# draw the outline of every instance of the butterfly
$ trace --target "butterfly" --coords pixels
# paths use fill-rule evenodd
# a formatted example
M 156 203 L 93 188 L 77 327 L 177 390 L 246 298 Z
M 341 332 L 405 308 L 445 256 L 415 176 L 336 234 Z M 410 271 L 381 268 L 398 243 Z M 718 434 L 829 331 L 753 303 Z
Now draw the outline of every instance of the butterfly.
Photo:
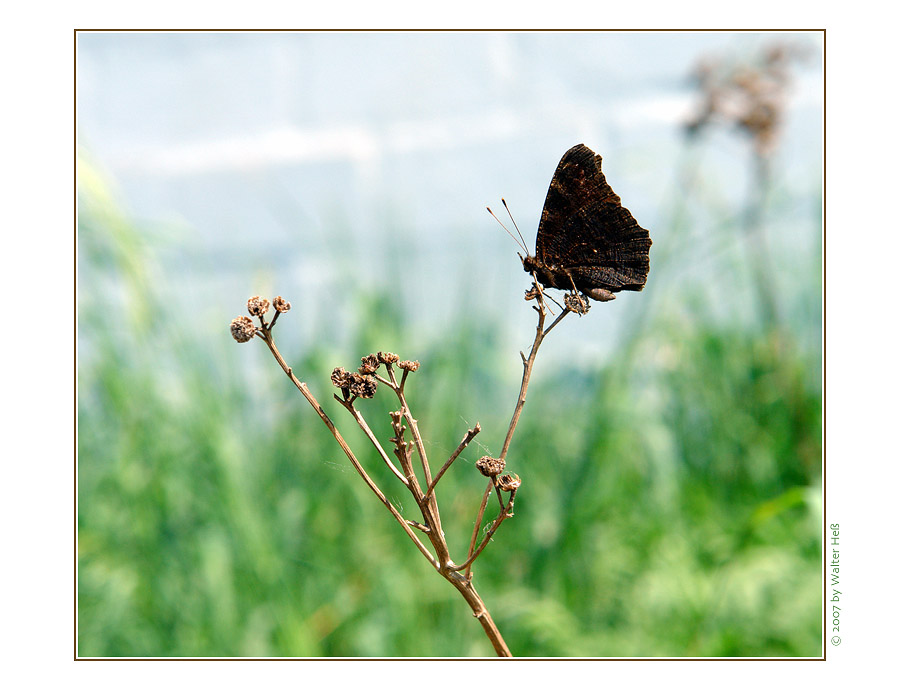
M 558 164 L 547 194 L 537 234 L 535 255 L 522 258 L 523 267 L 544 286 L 569 291 L 578 291 L 597 301 L 609 301 L 615 298 L 614 292 L 625 290 L 640 291 L 645 285 L 649 269 L 649 249 L 652 243 L 648 230 L 641 227 L 610 186 L 601 170 L 601 157 L 582 143 L 568 150 Z

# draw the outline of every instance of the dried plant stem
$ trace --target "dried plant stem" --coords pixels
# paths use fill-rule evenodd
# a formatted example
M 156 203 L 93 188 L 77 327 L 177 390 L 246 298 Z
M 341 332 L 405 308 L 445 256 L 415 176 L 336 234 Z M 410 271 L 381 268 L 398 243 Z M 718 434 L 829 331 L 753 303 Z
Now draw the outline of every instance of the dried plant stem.
M 456 571 L 448 571 L 444 576 L 462 595 L 473 611 L 474 615 L 482 626 L 498 657 L 513 657 L 511 653 L 485 605 L 475 590 L 470 580 Z
M 471 538 L 466 561 L 467 565 L 465 568 L 465 577 L 471 580 L 471 567 L 474 560 L 473 554 L 476 547 L 478 532 L 480 530 L 490 493 L 493 488 L 493 484 L 491 481 L 487 486 L 483 495 L 478 513 L 476 519 Z
M 431 542 L 437 556 L 429 559 L 441 575 L 445 578 L 458 590 L 469 605 L 485 632 L 498 656 L 511 657 L 511 653 L 494 621 L 471 581 L 471 576 L 462 576 L 450 557 L 449 549 L 442 529 L 434 491 L 436 483 L 462 451 L 481 430 L 479 423 L 469 431 L 435 478 L 431 479 L 426 452 L 416 421 L 413 417 L 404 393 L 404 386 L 408 371 L 404 370 L 401 382 L 397 383 L 392 365 L 387 365 L 390 382 L 376 375 L 376 379 L 389 386 L 395 391 L 401 406 L 401 411 L 411 431 L 415 447 L 419 454 L 427 486 L 427 492 L 423 493 L 409 458 L 409 452 L 402 438 L 403 427 L 397 414 L 395 425 L 396 455 L 407 478 L 404 478 L 391 463 L 391 471 L 401 479 L 411 493 L 425 520 L 426 524 L 404 521 L 406 528 L 413 527 L 425 533 Z M 349 400 L 344 400 L 334 397 L 352 413 L 360 426 L 378 449 L 383 459 L 389 460 L 365 421 Z
M 418 423 L 413 417 L 401 385 L 405 384 L 406 371 L 401 384 L 397 384 L 392 364 L 387 366 L 387 371 L 401 405 L 403 413 L 411 430 L 416 448 L 419 456 L 425 478 L 425 483 L 429 496 L 422 495 L 435 528 L 443 536 L 443 531 L 441 523 L 439 510 L 436 499 L 429 497 L 433 493 L 432 484 L 432 478 L 426 452 L 418 427 Z M 446 551 L 446 546 L 444 542 L 441 550 Z M 445 561 L 449 561 L 449 552 L 447 557 Z
M 464 574 L 467 579 L 472 579 L 471 566 L 486 546 L 504 520 L 511 516 L 513 497 L 506 506 L 494 479 L 485 489 L 473 530 L 466 562 L 456 568 L 465 570 Z M 543 295 L 535 278 L 535 287 L 538 291 L 538 304 L 534 308 L 538 314 L 538 320 L 535 337 L 528 359 L 522 355 L 523 365 L 523 376 L 516 405 L 499 458 L 505 460 L 510 444 L 524 406 L 529 382 L 539 348 L 543 340 L 556 325 L 570 312 L 566 309 L 544 330 L 547 313 Z M 476 549 L 477 536 L 480 529 L 491 489 L 496 491 L 500 502 L 501 510 Z
M 495 478 L 492 478 L 483 495 L 473 531 L 466 561 L 459 565 L 454 565 L 450 571 L 457 576 L 447 577 L 460 591 L 469 603 L 492 642 L 499 656 L 512 656 L 498 632 L 493 636 L 492 630 L 497 630 L 486 608 L 480 613 L 477 605 L 480 600 L 471 585 L 472 573 L 471 568 L 474 562 L 483 551 L 492 537 L 504 520 L 511 517 L 515 493 L 512 493 L 508 502 L 505 506 Z M 523 376 L 516 405 L 499 458 L 505 460 L 512 439 L 524 406 L 529 382 L 539 348 L 544 338 L 568 313 L 567 308 L 544 330 L 547 313 L 543 295 L 535 278 L 535 287 L 538 291 L 538 305 L 534 307 L 538 315 L 535 338 L 527 359 L 523 357 Z M 475 545 L 492 488 L 496 491 L 500 499 L 501 509 L 479 545 Z M 438 475 L 441 475 L 466 443 L 464 438 L 464 442 Z M 462 569 L 463 575 L 457 574 Z M 498 640 L 503 646 L 497 645 Z
M 459 455 L 462 451 L 481 430 L 480 424 L 476 423 L 475 427 L 467 431 L 466 435 L 459 445 L 439 471 L 429 486 L 424 498 L 428 499 L 440 479 Z
M 499 458 L 505 460 L 508 450 L 525 402 L 528 385 L 538 350 L 544 338 L 568 313 L 568 309 L 564 309 L 560 316 L 556 318 L 550 326 L 544 332 L 544 325 L 547 313 L 542 296 L 538 305 L 534 307 L 538 314 L 538 320 L 535 337 L 528 359 L 523 358 L 523 376 L 517 402 Z
M 442 567 L 421 541 L 403 517 L 390 502 L 368 475 L 334 424 L 309 390 L 306 384 L 298 379 L 287 364 L 275 345 L 270 333 L 267 329 L 263 329 L 260 333 L 279 365 L 320 417 L 366 484 L 389 510 L 426 559 L 440 572 Z
M 472 564 L 483 551 L 502 522 L 512 516 L 514 490 L 505 504 L 496 476 L 492 477 L 483 497 L 466 559 L 462 564 L 454 564 L 442 529 L 435 488 L 438 482 L 461 453 L 482 429 L 479 423 L 469 430 L 433 479 L 423 441 L 403 390 L 410 370 L 406 366 L 398 383 L 391 361 L 384 362 L 389 379 L 374 374 L 376 380 L 388 386 L 396 393 L 401 409 L 391 414 L 395 437 L 390 440 L 396 444 L 394 452 L 400 464 L 399 470 L 354 404 L 356 398 L 344 388 L 343 399 L 335 394 L 335 399 L 350 412 L 389 469 L 409 490 L 424 518 L 423 523 L 404 518 L 369 476 L 349 446 L 304 382 L 297 378 L 278 350 L 272 338 L 273 321 L 253 330 L 266 344 L 279 365 L 319 416 L 365 483 L 386 507 L 432 566 L 460 592 L 478 620 L 498 656 L 511 657 L 511 653 L 485 605 L 472 584 Z M 563 316 L 565 312 L 545 331 L 543 327 L 546 313 L 542 298 L 538 308 L 539 320 L 535 341 L 528 359 L 523 358 L 525 369 L 518 402 L 503 449 L 505 455 L 523 405 L 528 382 L 540 342 Z M 481 543 L 475 547 L 491 488 L 496 491 L 500 505 L 500 512 L 488 529 Z M 423 493 L 410 457 L 413 447 L 418 452 L 425 489 Z M 415 532 L 424 532 L 432 546 L 433 554 Z M 412 437 L 411 443 L 403 439 L 403 434 L 408 427 Z
M 507 517 L 511 517 L 512 503 L 513 499 L 511 498 L 509 503 L 503 506 L 500 513 L 492 523 L 489 529 L 478 548 L 470 554 L 466 562 L 455 567 L 454 570 L 466 570 L 466 578 L 470 577 L 470 573 L 471 565 L 484 549 L 493 535 L 502 523 Z M 490 489 L 488 489 L 485 495 L 489 495 Z
M 351 401 L 346 401 L 340 398 L 335 395 L 335 399 L 345 407 L 354 417 L 360 427 L 372 443 L 388 467 L 404 485 L 409 486 L 409 480 L 402 474 L 397 469 L 392 462 L 368 425 L 361 413 L 353 406 Z
M 770 157 L 756 152 L 754 159 L 754 175 L 752 189 L 744 216 L 745 241 L 760 307 L 762 311 L 764 324 L 769 329 L 781 327 L 776 285 L 774 277 L 771 272 L 774 268 L 770 260 L 770 252 L 764 224 L 764 215 L 766 211 L 766 203 L 772 184 Z

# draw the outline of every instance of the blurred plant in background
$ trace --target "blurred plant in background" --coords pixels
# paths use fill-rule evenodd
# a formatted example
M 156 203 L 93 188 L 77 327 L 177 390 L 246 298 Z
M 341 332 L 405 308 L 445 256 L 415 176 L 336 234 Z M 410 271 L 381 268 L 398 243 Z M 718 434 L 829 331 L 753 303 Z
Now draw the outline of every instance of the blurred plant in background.
M 790 63 L 809 57 L 802 47 L 775 42 L 752 61 L 739 61 L 706 59 L 698 65 L 694 77 L 700 92 L 700 106 L 695 117 L 686 124 L 688 140 L 699 139 L 705 132 L 718 125 L 734 128 L 751 142 L 753 179 L 743 216 L 743 234 L 746 258 L 754 279 L 759 311 L 766 328 L 776 329 L 784 323 L 779 308 L 777 284 L 772 273 L 773 261 L 763 221 L 773 182 L 773 159 L 783 121 L 790 81 Z
M 516 518 L 499 532 L 503 554 L 479 571 L 476 582 L 517 656 L 816 656 L 821 654 L 821 258 L 818 250 L 807 260 L 775 244 L 795 205 L 779 179 L 776 119 L 786 102 L 766 96 L 731 120 L 751 136 L 749 195 L 738 209 L 720 201 L 704 170 L 701 136 L 722 112 L 710 78 L 702 92 L 706 114 L 691 123 L 666 228 L 654 232 L 653 275 L 612 361 L 602 368 L 544 366 L 535 378 L 510 456 L 527 485 L 516 499 Z M 219 308 L 184 292 L 177 270 L 155 266 L 155 249 L 168 241 L 130 222 L 88 158 L 79 158 L 78 653 L 82 656 L 408 656 L 491 655 L 491 649 L 478 627 L 460 619 L 456 595 L 426 570 L 417 553 L 396 537 L 394 521 L 360 483 L 328 434 L 271 367 L 261 345 L 252 359 L 236 357 Z M 494 435 L 505 428 L 510 408 L 505 370 L 520 360 L 498 352 L 499 303 L 464 313 L 447 328 L 467 328 L 416 354 L 431 374 L 429 392 L 415 396 L 423 438 L 448 453 L 458 443 L 460 430 L 447 416 L 473 415 Z M 356 313 L 339 348 L 307 322 L 298 303 L 290 318 L 314 344 L 290 364 L 321 393 L 328 391 L 333 366 L 374 346 L 404 350 L 416 332 L 393 307 L 389 277 L 381 290 L 329 290 L 327 295 L 357 294 Z M 446 474 L 460 497 L 441 504 L 447 522 L 465 522 L 483 478 L 473 468 Z M 379 458 L 365 440 L 348 440 L 364 462 Z M 457 550 L 467 546 L 468 528 L 446 534 Z M 811 208 L 803 221 L 820 232 L 820 212 Z M 397 505 L 404 491 L 386 483 L 385 495 Z M 730 72 L 733 88 L 756 81 Z M 392 407 L 376 394 L 372 414 Z M 761 259 L 748 254 L 762 239 L 767 234 Z M 387 422 L 372 429 L 389 436 Z M 580 322 L 600 322 L 598 311 Z

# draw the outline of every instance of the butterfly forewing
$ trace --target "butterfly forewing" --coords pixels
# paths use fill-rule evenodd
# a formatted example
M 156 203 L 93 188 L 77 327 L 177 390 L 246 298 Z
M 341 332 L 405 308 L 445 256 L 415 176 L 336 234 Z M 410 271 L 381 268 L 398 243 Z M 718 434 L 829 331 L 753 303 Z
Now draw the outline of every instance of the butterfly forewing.
M 566 271 L 578 289 L 603 288 L 613 292 L 625 289 L 640 290 L 645 284 L 649 268 L 650 233 L 641 227 L 611 188 L 601 170 L 601 157 L 581 144 L 570 149 L 562 157 L 549 187 L 537 236 L 535 258 L 542 268 Z M 550 285 L 565 288 L 557 277 Z

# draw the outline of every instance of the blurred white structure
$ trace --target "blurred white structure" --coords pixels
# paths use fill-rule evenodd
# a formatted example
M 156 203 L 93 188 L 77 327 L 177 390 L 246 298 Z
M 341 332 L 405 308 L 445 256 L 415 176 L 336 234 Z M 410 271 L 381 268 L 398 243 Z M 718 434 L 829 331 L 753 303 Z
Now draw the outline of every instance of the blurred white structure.
M 818 48 L 819 35 L 684 33 L 442 33 L 81 33 L 78 38 L 78 127 L 80 143 L 117 184 L 127 210 L 148 230 L 163 230 L 159 252 L 177 271 L 179 285 L 213 296 L 223 317 L 234 315 L 250 294 L 283 294 L 316 318 L 327 301 L 332 316 L 341 308 L 340 296 L 361 288 L 384 289 L 397 284 L 415 297 L 422 319 L 438 331 L 459 305 L 485 305 L 508 314 L 520 329 L 532 312 L 520 297 L 529 283 L 516 258 L 516 246 L 484 211 L 505 196 L 531 247 L 546 190 L 560 155 L 580 141 L 604 155 L 604 170 L 617 193 L 657 243 L 667 236 L 665 208 L 672 199 L 677 158 L 683 147 L 681 126 L 695 100 L 687 78 L 699 58 L 710 53 L 741 54 L 772 41 L 799 41 Z M 798 75 L 784 142 L 783 165 L 814 185 L 821 161 L 821 120 L 821 64 L 815 61 Z M 630 294 L 624 294 L 600 319 L 580 324 L 577 335 L 588 352 L 595 353 Z M 741 168 L 726 165 L 735 182 L 722 182 L 723 192 L 739 201 L 745 189 Z M 737 147 L 720 157 L 735 159 Z

